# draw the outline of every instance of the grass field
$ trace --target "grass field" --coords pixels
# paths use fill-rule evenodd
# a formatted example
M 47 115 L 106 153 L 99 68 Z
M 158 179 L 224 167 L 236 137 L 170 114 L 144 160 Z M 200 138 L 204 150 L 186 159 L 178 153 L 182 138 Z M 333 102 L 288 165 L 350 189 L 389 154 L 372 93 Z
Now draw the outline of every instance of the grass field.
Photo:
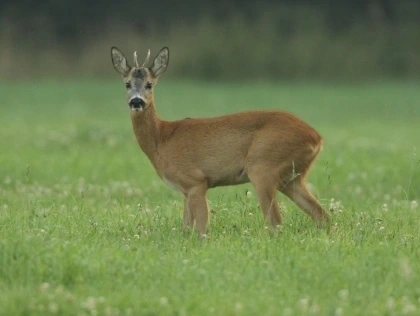
M 152 166 L 138 148 L 132 133 L 122 82 L 116 79 L 108 82 L 80 81 L 56 81 L 0 84 L 0 125 L 0 315 L 393 315 L 419 315 L 420 311 L 420 135 L 420 82 L 381 83 L 352 85 L 278 84 L 210 84 L 161 80 L 155 92 L 158 112 L 165 119 L 217 115 L 251 109 L 285 109 L 299 115 L 319 130 L 325 139 L 324 148 L 309 177 L 313 190 L 326 208 L 332 210 L 333 224 L 328 228 L 318 229 L 306 215 L 284 197 L 279 195 L 284 215 L 284 226 L 271 234 L 266 227 L 250 185 L 214 189 L 209 192 L 209 204 L 212 209 L 209 240 L 201 240 L 195 235 L 182 232 L 182 199 L 156 176 Z

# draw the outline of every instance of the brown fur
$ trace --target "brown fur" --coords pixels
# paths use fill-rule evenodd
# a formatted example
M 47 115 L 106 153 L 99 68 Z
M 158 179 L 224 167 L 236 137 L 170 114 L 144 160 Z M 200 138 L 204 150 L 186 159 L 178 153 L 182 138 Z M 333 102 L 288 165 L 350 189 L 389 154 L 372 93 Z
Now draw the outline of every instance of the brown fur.
M 259 111 L 245 112 L 213 118 L 187 119 L 176 121 L 163 121 L 158 116 L 155 109 L 153 93 L 144 93 L 146 105 L 142 111 L 130 111 L 134 133 L 140 147 L 150 160 L 159 175 L 163 180 L 183 193 L 185 201 L 184 206 L 184 227 L 191 227 L 195 225 L 201 235 L 206 234 L 209 218 L 209 214 L 206 199 L 206 191 L 213 187 L 251 182 L 254 187 L 266 220 L 273 227 L 280 225 L 282 221 L 276 197 L 277 191 L 281 191 L 316 221 L 320 222 L 329 219 L 328 215 L 306 187 L 305 178 L 310 167 L 322 147 L 322 138 L 313 128 L 292 114 L 279 111 Z M 156 83 L 157 77 L 153 76 L 154 70 L 150 68 L 144 81 Z M 124 77 L 124 81 L 133 80 L 130 75 L 137 70 L 133 69 Z

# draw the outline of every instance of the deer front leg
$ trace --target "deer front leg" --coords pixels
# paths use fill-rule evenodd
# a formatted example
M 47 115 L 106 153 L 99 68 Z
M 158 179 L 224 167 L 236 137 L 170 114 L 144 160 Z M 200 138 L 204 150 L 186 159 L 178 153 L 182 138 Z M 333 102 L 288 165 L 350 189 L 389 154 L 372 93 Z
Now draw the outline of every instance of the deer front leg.
M 194 224 L 194 215 L 192 211 L 190 209 L 188 203 L 188 195 L 186 194 L 184 194 L 184 209 L 183 222 L 183 226 L 184 230 L 185 230 L 193 228 Z
M 203 185 L 201 186 L 197 186 L 190 189 L 187 194 L 187 206 L 191 215 L 195 221 L 196 227 L 201 237 L 206 234 L 209 218 L 208 205 L 207 207 L 206 195 L 207 187 Z

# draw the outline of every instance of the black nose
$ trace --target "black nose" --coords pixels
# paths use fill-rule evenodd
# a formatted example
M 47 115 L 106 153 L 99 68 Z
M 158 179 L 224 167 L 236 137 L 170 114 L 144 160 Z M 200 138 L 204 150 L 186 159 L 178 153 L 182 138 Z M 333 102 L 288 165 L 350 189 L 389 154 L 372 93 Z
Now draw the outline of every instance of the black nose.
M 129 103 L 130 107 L 135 108 L 140 108 L 145 106 L 145 101 L 143 99 L 139 98 L 135 98 L 131 99 Z

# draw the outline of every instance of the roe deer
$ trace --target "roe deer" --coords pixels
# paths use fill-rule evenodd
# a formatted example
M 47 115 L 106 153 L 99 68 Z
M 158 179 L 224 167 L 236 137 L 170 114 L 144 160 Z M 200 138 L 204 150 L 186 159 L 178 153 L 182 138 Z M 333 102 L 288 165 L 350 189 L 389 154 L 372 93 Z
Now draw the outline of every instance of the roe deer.
M 254 187 L 267 222 L 274 227 L 281 224 L 282 220 L 276 197 L 277 190 L 286 195 L 317 222 L 328 221 L 329 216 L 306 187 L 305 178 L 312 163 L 322 147 L 322 138 L 313 128 L 292 114 L 279 111 L 252 111 L 211 118 L 186 119 L 175 121 L 167 121 L 160 119 L 156 112 L 154 100 L 154 88 L 160 75 L 167 69 L 169 58 L 169 50 L 165 46 L 158 54 L 149 68 L 150 49 L 142 67 L 138 65 L 136 52 L 134 55 L 134 67 L 129 66 L 125 57 L 116 47 L 112 47 L 111 54 L 114 68 L 123 76 L 134 134 L 140 147 L 150 160 L 160 178 L 184 194 L 184 228 L 195 226 L 201 236 L 206 234 L 209 218 L 209 213 L 206 198 L 206 192 L 209 188 L 251 182 Z

